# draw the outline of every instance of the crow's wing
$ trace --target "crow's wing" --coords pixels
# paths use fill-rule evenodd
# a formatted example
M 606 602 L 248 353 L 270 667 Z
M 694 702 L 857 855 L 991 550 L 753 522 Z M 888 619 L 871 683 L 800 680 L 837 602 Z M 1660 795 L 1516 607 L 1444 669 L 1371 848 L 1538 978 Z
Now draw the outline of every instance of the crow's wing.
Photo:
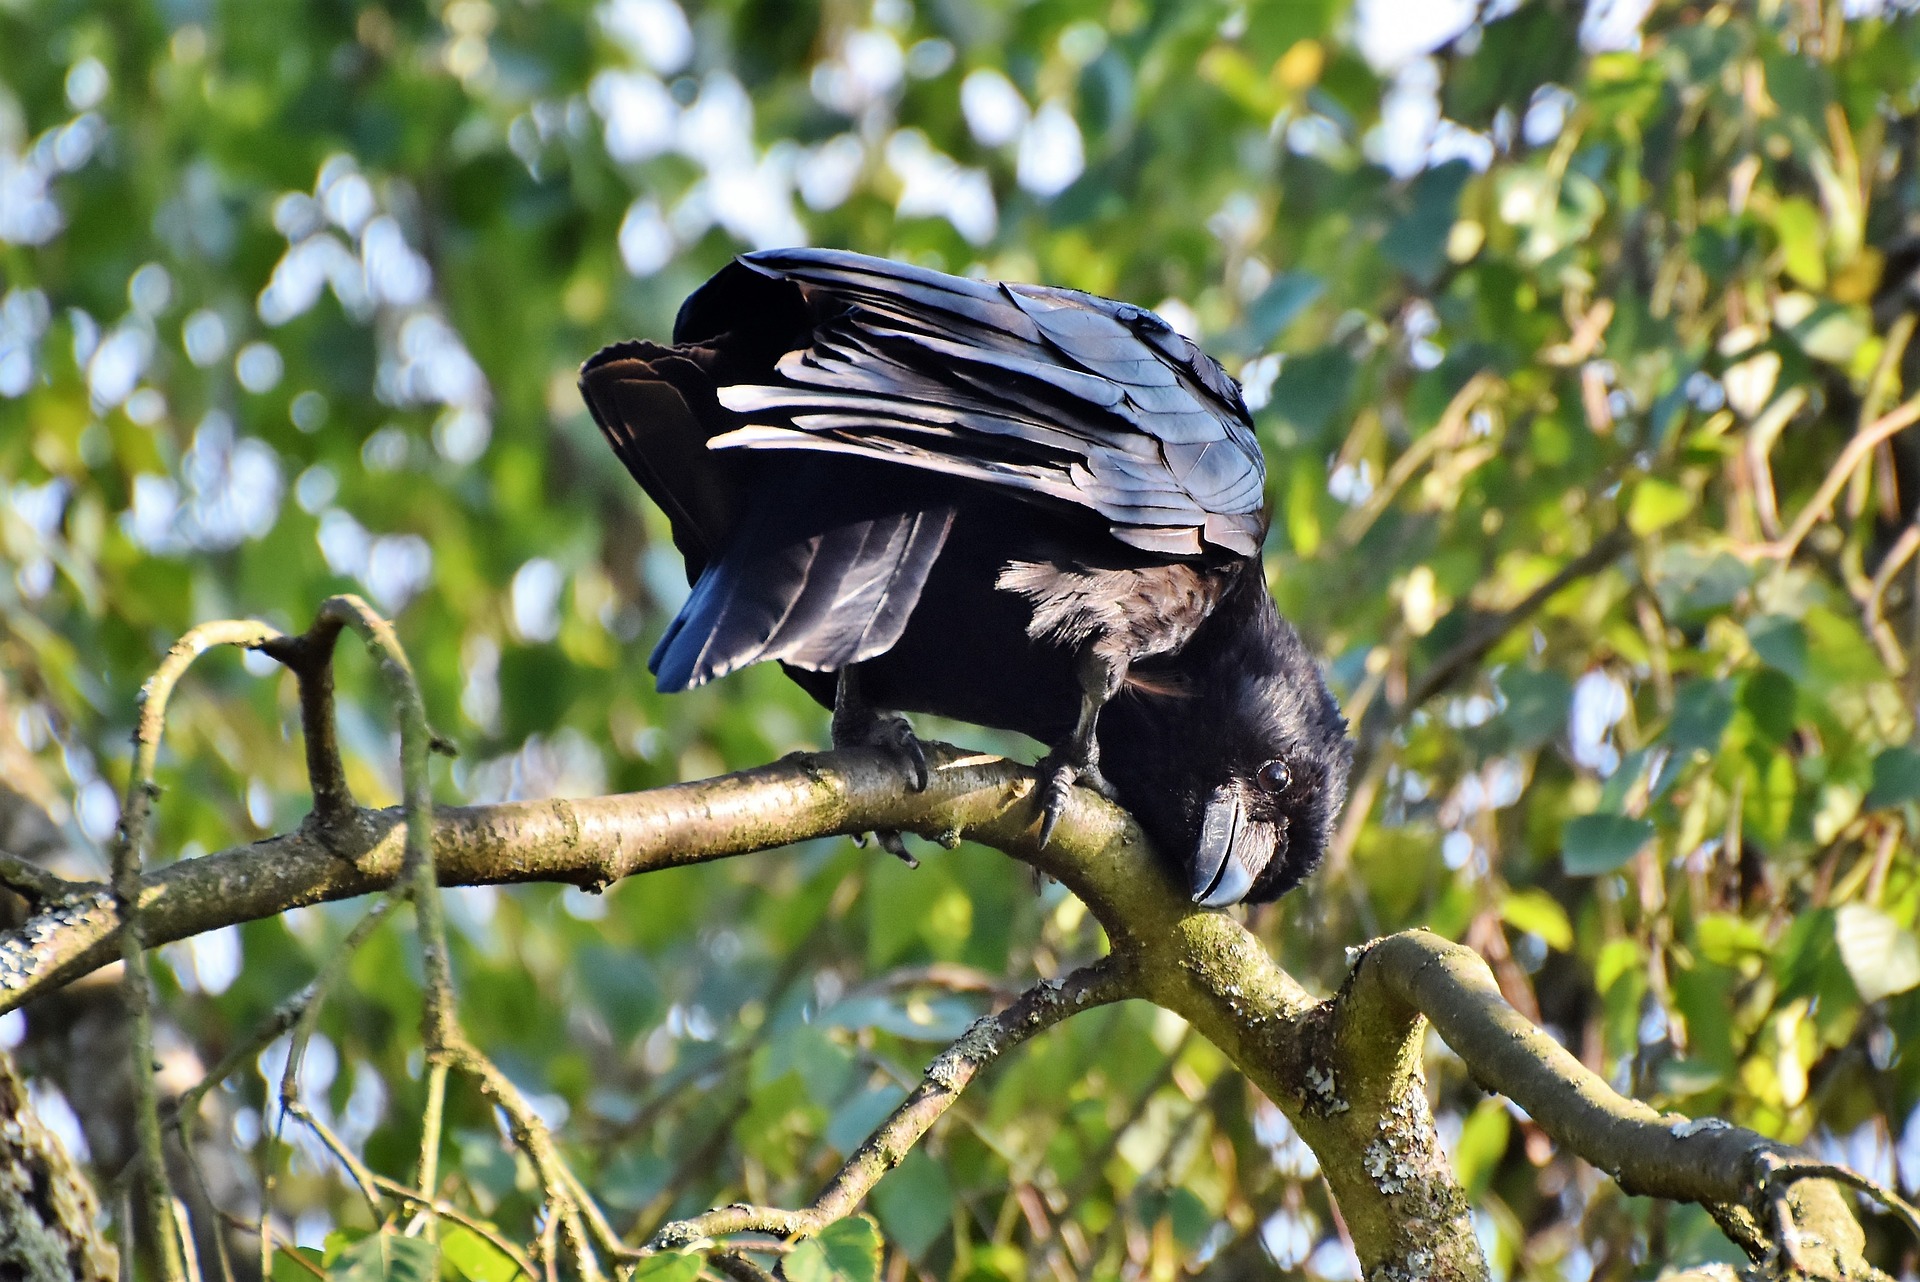
M 1238 388 L 1219 366 L 1150 311 L 1075 291 L 977 281 L 838 250 L 789 249 L 747 254 L 732 269 L 798 285 L 815 315 L 812 343 L 779 358 L 769 378 L 720 386 L 719 401 L 747 423 L 710 441 L 712 449 L 823 451 L 899 463 L 1091 509 L 1106 519 L 1115 538 L 1141 549 L 1174 556 L 1257 554 L 1264 531 L 1264 463 Z M 674 336 L 680 343 L 708 338 L 719 309 L 694 296 Z
M 802 466 L 778 494 L 770 494 L 744 516 L 719 559 L 706 566 L 689 597 L 657 645 L 648 663 L 662 692 L 680 691 L 756 662 L 776 660 L 813 671 L 835 671 L 886 652 L 899 640 L 955 515 L 951 507 L 844 505 L 833 469 Z
M 708 451 L 707 440 L 736 422 L 714 399 L 710 352 L 668 349 L 637 341 L 609 347 L 585 364 L 580 385 L 592 415 L 632 474 L 667 513 L 694 589 L 648 661 L 662 691 L 678 691 L 764 659 L 814 670 L 830 671 L 882 654 L 899 639 L 953 520 L 952 507 L 922 500 L 876 466 L 807 459 L 773 476 L 749 455 Z

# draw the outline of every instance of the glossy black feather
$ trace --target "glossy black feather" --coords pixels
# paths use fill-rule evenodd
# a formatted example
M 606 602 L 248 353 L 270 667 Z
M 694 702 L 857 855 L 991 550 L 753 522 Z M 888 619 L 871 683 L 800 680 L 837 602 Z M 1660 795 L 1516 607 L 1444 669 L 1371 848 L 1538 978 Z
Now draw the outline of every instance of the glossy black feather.
M 744 256 L 707 289 L 740 289 L 727 275 L 747 272 L 797 284 L 816 318 L 811 342 L 782 356 L 767 380 L 722 387 L 718 399 L 745 419 L 746 427 L 715 439 L 716 448 L 823 451 L 882 459 L 1086 507 L 1108 519 L 1113 537 L 1130 546 L 1173 555 L 1256 554 L 1264 529 L 1264 464 L 1239 392 L 1219 366 L 1149 311 L 1074 291 L 974 281 L 837 251 L 777 250 Z M 937 432 L 924 427 L 933 408 L 948 411 Z M 702 338 L 684 322 L 679 341 Z M 708 309 L 690 301 L 689 312 L 704 319 Z
M 1306 875 L 1321 856 L 1344 794 L 1350 754 L 1341 717 L 1306 646 L 1273 606 L 1257 555 L 1266 524 L 1263 465 L 1238 388 L 1218 366 L 1149 311 L 1072 291 L 971 280 L 834 250 L 778 250 L 737 259 L 688 299 L 676 323 L 674 347 L 621 343 L 582 368 L 583 395 L 618 456 L 667 513 L 694 588 L 652 657 L 661 689 L 683 689 L 756 661 L 776 660 L 820 702 L 832 705 L 837 670 L 858 663 L 861 690 L 874 704 L 1021 731 L 1065 751 L 1088 707 L 1100 707 L 1093 744 L 1108 780 L 1209 904 L 1273 898 Z M 1118 681 L 1118 693 L 1082 694 L 1091 655 Z M 1297 783 L 1283 795 L 1258 790 L 1277 757 Z M 1240 877 L 1220 873 L 1223 841 Z

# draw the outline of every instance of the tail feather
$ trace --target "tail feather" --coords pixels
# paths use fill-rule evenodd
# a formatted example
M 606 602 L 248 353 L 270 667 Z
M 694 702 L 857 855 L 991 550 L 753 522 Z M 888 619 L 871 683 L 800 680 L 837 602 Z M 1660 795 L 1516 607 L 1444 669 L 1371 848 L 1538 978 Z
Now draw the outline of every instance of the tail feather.
M 804 484 L 788 488 L 783 502 L 757 510 L 738 526 L 724 553 L 707 568 L 648 662 L 662 691 L 671 692 L 698 685 L 755 662 L 778 660 L 807 670 L 832 671 L 882 654 L 899 640 L 954 519 L 951 506 L 910 506 L 818 527 L 817 505 L 801 500 Z

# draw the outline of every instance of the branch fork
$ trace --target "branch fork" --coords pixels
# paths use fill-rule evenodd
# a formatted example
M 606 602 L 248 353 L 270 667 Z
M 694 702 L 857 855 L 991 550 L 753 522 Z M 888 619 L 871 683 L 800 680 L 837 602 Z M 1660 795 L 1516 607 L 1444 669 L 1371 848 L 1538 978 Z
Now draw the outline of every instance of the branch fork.
M 848 1215 L 998 1056 L 1079 1011 L 1126 998 L 1147 998 L 1185 1018 L 1288 1115 L 1320 1160 L 1368 1277 L 1486 1278 L 1467 1200 L 1443 1157 L 1421 1076 L 1421 1049 L 1428 1021 L 1483 1083 L 1518 1102 L 1551 1137 L 1613 1175 L 1627 1191 L 1701 1202 L 1759 1264 L 1782 1259 L 1809 1277 L 1867 1277 L 1862 1234 L 1835 1182 L 1868 1193 L 1920 1230 L 1920 1216 L 1889 1191 L 1738 1127 L 1670 1117 L 1620 1096 L 1510 1006 L 1478 955 L 1420 930 L 1390 936 L 1359 950 L 1340 993 L 1315 1001 L 1232 916 L 1194 908 L 1126 814 L 1092 794 L 1075 790 L 1050 842 L 1038 845 L 1030 768 L 930 743 L 928 788 L 908 792 L 891 757 L 874 749 L 799 755 L 754 770 L 629 796 L 435 810 L 427 783 L 433 740 L 412 670 L 390 626 L 356 597 L 330 599 L 307 635 L 287 639 L 260 624 L 209 624 L 182 639 L 146 689 L 112 889 L 1 877 L 34 900 L 35 916 L 0 939 L 0 1010 L 122 955 L 135 1017 L 145 1009 L 144 947 L 309 903 L 387 892 L 311 985 L 268 1020 L 254 1048 L 292 1031 L 282 1113 L 314 1128 L 369 1199 L 397 1199 L 431 1241 L 439 1215 L 439 1124 L 447 1074 L 465 1073 L 500 1107 L 543 1184 L 546 1212 L 538 1240 L 515 1264 L 553 1277 L 563 1256 L 586 1282 L 603 1280 L 602 1257 L 626 1267 L 653 1252 L 694 1247 L 727 1277 L 764 1277 L 734 1234 L 805 1237 Z M 663 1226 L 644 1249 L 620 1241 L 518 1090 L 465 1035 L 458 1020 L 438 886 L 544 880 L 596 887 L 648 871 L 878 828 L 990 844 L 1066 883 L 1105 927 L 1113 952 L 1056 983 L 1042 981 L 973 1025 L 926 1068 L 921 1081 L 805 1209 L 732 1205 Z M 143 874 L 138 861 L 151 817 L 153 760 L 167 695 L 192 658 L 213 644 L 246 644 L 281 657 L 299 681 L 316 810 L 296 832 Z M 298 1106 L 298 1051 L 345 959 L 402 898 L 414 904 L 428 976 L 421 1023 L 429 1083 L 417 1179 L 404 1186 L 370 1171 Z M 348 793 L 332 729 L 331 651 L 343 627 L 369 644 L 399 715 L 405 801 L 396 811 L 362 810 Z M 158 1225 L 173 1221 L 160 1164 L 149 1159 L 141 1189 Z M 141 1073 L 144 1142 L 157 1154 L 161 1114 L 149 1074 Z M 248 1058 L 236 1050 L 209 1081 Z M 262 1221 L 263 1265 L 272 1242 Z

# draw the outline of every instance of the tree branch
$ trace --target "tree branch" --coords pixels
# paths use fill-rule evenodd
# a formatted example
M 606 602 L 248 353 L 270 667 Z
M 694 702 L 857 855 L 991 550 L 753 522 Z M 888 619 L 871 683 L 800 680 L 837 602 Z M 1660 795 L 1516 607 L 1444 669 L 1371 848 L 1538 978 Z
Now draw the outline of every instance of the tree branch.
M 1104 926 L 1134 991 L 1185 1017 L 1283 1109 L 1318 1154 L 1368 1274 L 1485 1278 L 1467 1202 L 1441 1154 L 1419 1070 L 1425 1011 L 1482 1081 L 1508 1092 L 1568 1147 L 1619 1173 L 1628 1189 L 1707 1203 L 1758 1259 L 1768 1252 L 1771 1193 L 1746 1158 L 1756 1151 L 1792 1152 L 1730 1127 L 1663 1116 L 1617 1096 L 1503 1003 L 1476 957 L 1427 935 L 1398 936 L 1374 946 L 1338 996 L 1322 1003 L 1303 991 L 1231 915 L 1195 909 L 1126 814 L 1089 793 L 1076 791 L 1049 846 L 1037 849 L 1032 770 L 997 759 L 930 744 L 931 778 L 925 793 L 908 792 L 892 759 L 872 749 L 799 756 L 739 774 L 622 797 L 440 809 L 432 824 L 436 870 L 443 885 L 555 880 L 598 888 L 619 877 L 735 855 L 819 836 L 895 828 L 946 840 L 965 836 L 1002 849 L 1068 884 Z M 313 821 L 283 837 L 168 867 L 143 878 L 138 902 L 154 941 L 388 887 L 402 871 L 399 814 L 361 811 L 338 831 Z M 49 906 L 0 941 L 0 977 L 9 1006 L 113 957 L 119 924 L 112 898 L 96 895 Z M 1860 1271 L 1860 1233 L 1833 1185 L 1812 1179 L 1793 1188 L 1797 1225 L 1832 1248 L 1833 1259 Z
M 154 773 L 168 704 L 175 687 L 194 660 L 213 647 L 227 645 L 254 648 L 280 634 L 270 625 L 248 621 L 220 621 L 196 626 L 175 643 L 140 692 L 133 743 L 133 760 L 112 857 L 111 896 L 119 916 L 118 941 L 124 968 L 122 991 L 132 1059 L 133 1108 L 140 1163 L 138 1185 L 163 1282 L 181 1282 L 187 1274 L 181 1239 L 174 1234 L 174 1203 L 166 1179 L 162 1132 L 155 1086 L 151 986 L 145 959 L 146 938 L 138 896 L 142 887 L 141 866 L 158 789 Z
M 898 1165 L 980 1071 L 1006 1051 L 1075 1014 L 1135 995 L 1125 965 L 1111 954 L 1059 981 L 1043 981 L 1027 990 L 1005 1010 L 981 1017 L 925 1070 L 923 1081 L 850 1157 L 809 1207 L 796 1211 L 737 1204 L 664 1225 L 649 1244 L 653 1249 L 670 1250 L 738 1233 L 755 1232 L 785 1238 L 809 1236 L 852 1213 L 885 1173 Z
M 1355 967 L 1346 998 L 1356 1008 L 1423 1013 L 1484 1088 L 1508 1096 L 1559 1143 L 1607 1173 L 1628 1193 L 1696 1202 L 1706 1207 L 1732 1239 L 1758 1259 L 1771 1249 L 1771 1184 L 1793 1178 L 1809 1181 L 1793 1188 L 1793 1221 L 1805 1260 L 1810 1236 L 1826 1248 L 1828 1273 L 1860 1257 L 1865 1238 L 1825 1167 L 1812 1167 L 1793 1147 L 1715 1119 L 1689 1119 L 1623 1096 L 1505 1001 L 1490 970 L 1476 953 L 1425 931 L 1408 931 L 1375 942 Z

